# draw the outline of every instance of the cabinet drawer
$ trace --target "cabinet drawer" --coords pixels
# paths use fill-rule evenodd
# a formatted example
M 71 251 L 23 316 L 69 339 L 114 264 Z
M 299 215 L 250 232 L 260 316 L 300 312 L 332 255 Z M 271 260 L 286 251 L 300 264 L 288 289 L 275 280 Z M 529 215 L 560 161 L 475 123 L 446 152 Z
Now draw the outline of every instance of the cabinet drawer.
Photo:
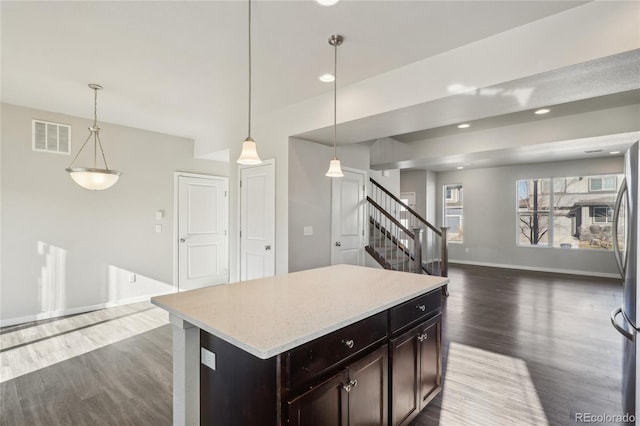
M 441 290 L 437 289 L 413 299 L 391 309 L 390 312 L 390 325 L 391 333 L 395 333 L 406 326 L 424 318 L 440 310 L 441 304 Z
M 288 352 L 286 360 L 286 367 L 290 379 L 288 384 L 289 390 L 297 390 L 306 385 L 310 384 L 321 375 L 328 373 L 330 369 L 378 342 L 383 341 L 387 334 L 387 312 L 385 311 L 307 343 Z

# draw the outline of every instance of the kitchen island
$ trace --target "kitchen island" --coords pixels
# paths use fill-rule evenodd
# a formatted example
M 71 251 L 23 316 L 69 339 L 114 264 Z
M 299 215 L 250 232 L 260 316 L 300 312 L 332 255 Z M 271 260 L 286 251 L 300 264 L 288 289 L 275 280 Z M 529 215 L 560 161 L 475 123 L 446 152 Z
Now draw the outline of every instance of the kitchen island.
M 440 391 L 441 378 L 440 288 L 448 282 L 448 278 L 346 265 L 338 265 L 279 276 L 205 288 L 152 298 L 152 303 L 168 311 L 173 328 L 174 425 L 241 425 L 325 424 L 330 425 L 351 424 L 407 424 Z

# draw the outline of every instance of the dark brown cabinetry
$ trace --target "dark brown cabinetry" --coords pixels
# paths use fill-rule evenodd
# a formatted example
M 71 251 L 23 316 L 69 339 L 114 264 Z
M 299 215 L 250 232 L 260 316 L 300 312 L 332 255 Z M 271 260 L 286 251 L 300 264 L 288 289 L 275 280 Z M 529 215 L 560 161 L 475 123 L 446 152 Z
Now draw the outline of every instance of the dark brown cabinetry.
M 342 426 L 407 425 L 440 390 L 441 380 L 440 289 L 436 289 L 268 359 L 260 359 L 221 339 L 201 331 L 201 346 L 215 355 L 215 368 L 201 365 L 200 402 L 201 425 L 241 425 Z
M 438 394 L 441 388 L 442 377 L 441 336 L 441 316 L 439 315 L 431 321 L 426 322 L 420 329 L 420 334 L 418 338 L 420 350 L 420 372 L 419 376 L 420 390 L 420 411 Z
M 390 357 L 390 423 L 394 426 L 409 424 L 417 415 L 440 391 L 441 379 L 441 357 L 440 336 L 441 318 L 440 310 L 441 302 L 440 293 L 435 290 L 390 309 L 389 314 L 390 341 L 389 345 Z
M 394 338 L 390 340 L 390 377 L 391 387 L 390 400 L 391 410 L 390 421 L 392 425 L 408 425 L 414 418 L 440 391 L 441 379 L 441 330 L 441 315 L 437 314 L 425 321 Z
M 293 426 L 330 426 L 387 425 L 388 357 L 388 350 L 386 344 L 365 357 L 345 367 L 337 374 L 288 402 L 288 416 L 289 424 Z

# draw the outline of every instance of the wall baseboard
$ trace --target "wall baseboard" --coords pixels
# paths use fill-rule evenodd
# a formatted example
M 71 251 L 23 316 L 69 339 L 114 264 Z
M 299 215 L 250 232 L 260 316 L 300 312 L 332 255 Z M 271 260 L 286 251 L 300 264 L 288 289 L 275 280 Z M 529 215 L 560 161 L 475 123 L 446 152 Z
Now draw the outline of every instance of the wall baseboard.
M 586 271 L 540 267 L 532 267 L 528 266 L 504 264 L 459 260 L 450 259 L 448 264 L 457 264 L 489 267 L 520 270 L 557 273 L 564 274 L 598 277 L 605 278 L 621 279 L 620 274 L 605 273 Z
M 0 327 L 12 326 L 26 323 L 60 317 L 84 313 L 102 309 L 115 307 L 130 304 L 148 301 L 153 297 L 173 293 L 174 291 L 162 293 L 142 296 L 97 304 L 46 312 L 37 314 L 0 320 Z

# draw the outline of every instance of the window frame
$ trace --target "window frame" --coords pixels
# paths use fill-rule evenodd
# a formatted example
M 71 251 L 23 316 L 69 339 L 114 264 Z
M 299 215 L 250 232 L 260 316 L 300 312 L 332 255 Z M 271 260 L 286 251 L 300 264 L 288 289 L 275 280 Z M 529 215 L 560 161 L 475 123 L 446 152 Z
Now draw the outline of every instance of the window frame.
M 599 176 L 588 176 L 588 192 L 610 192 L 617 191 L 618 185 L 618 180 L 617 176 L 613 175 L 603 175 Z M 592 182 L 595 180 L 600 180 L 601 184 L 601 189 L 594 189 L 592 186 Z M 613 188 L 605 188 L 605 183 L 606 179 L 613 179 Z
M 614 198 L 622 181 L 623 173 L 615 174 L 590 175 L 575 176 L 567 176 L 544 178 L 515 178 L 515 205 L 516 209 L 515 239 L 516 247 L 535 248 L 553 248 L 567 250 L 559 245 L 563 240 L 562 236 L 556 246 L 556 237 L 554 229 L 557 225 L 556 209 L 555 202 L 557 192 L 561 197 L 565 194 L 587 195 L 593 193 L 607 195 L 604 193 L 611 193 Z M 549 209 L 545 211 L 545 207 L 538 207 L 538 212 L 546 216 L 548 224 L 547 237 L 547 243 L 538 245 L 520 243 L 520 215 L 532 213 L 527 207 L 520 207 L 520 181 L 549 180 L 547 187 L 553 189 L 550 193 L 539 191 L 538 196 L 549 196 Z M 613 224 L 614 209 L 610 205 L 592 206 L 589 209 L 588 217 L 583 216 L 582 224 L 609 225 Z M 587 179 L 587 188 L 574 192 L 568 191 L 570 178 Z M 615 186 L 612 190 L 609 184 L 605 189 L 592 190 L 592 180 L 600 179 L 603 186 L 605 181 L 614 182 Z M 570 247 L 574 250 L 594 251 L 594 248 L 579 245 Z M 606 209 L 606 215 L 596 216 L 595 210 Z M 560 212 L 566 210 L 566 206 L 558 206 Z M 604 219 L 604 221 L 596 221 L 596 217 Z M 606 248 L 602 251 L 611 251 L 611 248 Z M 528 209 L 521 213 L 520 209 Z M 586 241 L 579 238 L 579 242 Z M 564 183 L 557 184 L 560 180 Z M 564 215 L 560 213 L 560 218 Z M 612 203 L 616 200 L 612 199 Z
M 592 206 L 592 224 L 613 224 L 613 214 L 614 213 L 612 208 L 608 206 Z M 597 215 L 596 212 L 597 209 L 605 209 L 605 215 Z M 596 220 L 598 218 L 604 218 L 604 221 L 600 221 Z
M 444 226 L 448 226 L 447 217 L 459 217 L 459 228 L 464 229 L 464 201 L 462 201 L 462 205 L 453 207 L 447 207 L 448 202 L 456 203 L 460 202 L 460 198 L 459 193 L 461 189 L 463 192 L 464 184 L 458 183 L 442 184 L 442 215 Z M 448 231 L 447 236 L 447 243 L 452 244 L 464 244 L 464 231 L 462 234 L 462 240 L 450 240 L 451 235 Z M 446 213 L 448 209 L 457 209 L 461 213 L 452 215 Z M 449 191 L 450 191 L 451 197 L 447 197 L 447 191 Z M 454 190 L 456 190 L 457 195 L 453 197 Z M 452 188 L 449 190 L 448 187 Z

